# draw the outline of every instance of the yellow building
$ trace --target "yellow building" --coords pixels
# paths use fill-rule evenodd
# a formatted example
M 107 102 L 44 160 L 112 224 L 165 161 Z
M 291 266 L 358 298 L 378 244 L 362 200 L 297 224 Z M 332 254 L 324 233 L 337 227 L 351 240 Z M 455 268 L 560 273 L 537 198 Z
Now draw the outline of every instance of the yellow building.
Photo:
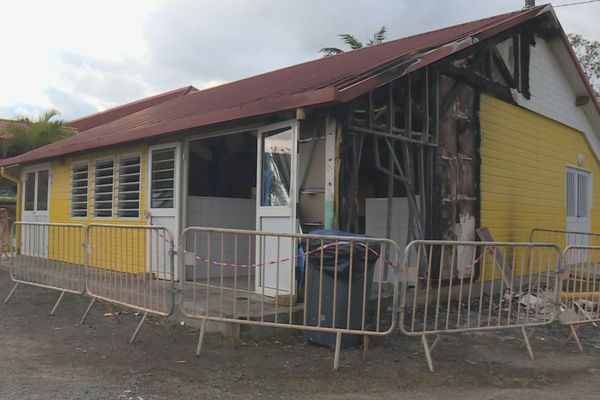
M 290 233 L 332 228 L 394 239 L 402 248 L 411 239 L 477 240 L 476 228 L 487 227 L 496 240 L 527 241 L 533 227 L 592 232 L 600 229 L 600 184 L 595 183 L 600 173 L 600 113 L 597 101 L 550 6 L 539 6 L 443 29 L 289 67 L 203 91 L 189 87 L 135 102 L 70 122 L 79 134 L 28 153 L 1 161 L 3 175 L 20 181 L 20 221 L 28 222 L 166 226 L 174 236 L 177 250 L 190 245 L 177 239 L 187 225 Z M 96 245 L 107 250 L 92 253 L 90 265 L 136 273 L 151 269 L 147 251 L 132 251 L 147 246 L 144 234 L 128 238 L 116 230 Z M 48 244 L 47 257 L 63 257 L 80 264 L 82 255 L 67 256 L 56 244 Z M 199 268 L 195 261 L 186 260 L 186 274 Z M 118 243 L 124 251 L 105 258 Z M 269 245 L 263 250 L 270 254 L 280 251 Z M 274 286 L 269 277 L 261 284 Z

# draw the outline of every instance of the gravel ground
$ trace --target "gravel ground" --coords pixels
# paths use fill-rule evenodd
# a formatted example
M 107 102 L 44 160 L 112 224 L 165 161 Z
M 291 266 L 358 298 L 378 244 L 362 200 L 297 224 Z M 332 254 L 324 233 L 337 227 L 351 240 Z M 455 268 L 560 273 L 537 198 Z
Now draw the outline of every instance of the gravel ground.
M 140 317 L 128 312 L 118 318 L 104 316 L 107 307 L 101 303 L 94 307 L 85 325 L 80 326 L 78 322 L 87 304 L 87 298 L 67 294 L 54 317 L 47 316 L 58 294 L 49 290 L 20 286 L 7 306 L 0 306 L 0 399 L 202 399 L 206 398 L 261 399 L 282 398 L 291 399 L 479 399 L 597 399 L 600 391 L 600 333 L 593 327 L 585 327 L 580 334 L 586 351 L 580 354 L 574 343 L 566 343 L 567 331 L 562 327 L 538 328 L 531 340 L 537 360 L 530 360 L 517 333 L 511 332 L 445 336 L 434 352 L 435 373 L 428 372 L 418 339 L 398 335 L 372 340 L 369 355 L 364 360 L 362 349 L 342 350 L 340 371 L 332 372 L 333 353 L 328 349 L 305 344 L 300 335 L 293 332 L 258 340 L 243 337 L 235 343 L 216 334 L 207 336 L 203 353 L 198 359 L 193 355 L 198 333 L 188 327 L 174 326 L 168 331 L 153 317 L 143 326 L 136 343 L 128 345 L 128 339 Z M 0 268 L 0 297 L 5 297 L 12 285 L 5 268 Z

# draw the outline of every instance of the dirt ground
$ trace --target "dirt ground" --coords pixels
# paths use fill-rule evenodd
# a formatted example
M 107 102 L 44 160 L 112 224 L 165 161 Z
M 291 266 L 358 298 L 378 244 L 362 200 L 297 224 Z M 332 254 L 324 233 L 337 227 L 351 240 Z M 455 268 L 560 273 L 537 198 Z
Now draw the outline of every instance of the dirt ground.
M 537 360 L 530 361 L 517 332 L 458 335 L 445 337 L 434 353 L 435 374 L 428 371 L 418 339 L 403 337 L 397 334 L 381 339 L 372 339 L 368 357 L 364 360 L 362 350 L 357 348 L 342 351 L 340 372 L 332 371 L 333 354 L 330 350 L 305 344 L 300 334 L 293 332 L 272 338 L 254 340 L 244 337 L 235 343 L 216 334 L 207 336 L 203 353 L 198 359 L 193 355 L 198 333 L 187 327 L 173 326 L 170 333 L 153 317 L 143 327 L 135 344 L 129 345 L 128 339 L 140 317 L 129 312 L 117 318 L 103 316 L 107 310 L 105 304 L 96 304 L 83 327 L 78 322 L 87 304 L 87 298 L 67 294 L 54 317 L 47 316 L 58 294 L 49 290 L 20 286 L 7 306 L 0 306 L 0 399 L 226 399 L 314 399 L 506 399 L 598 399 L 600 391 L 600 333 L 591 326 L 580 333 L 586 352 L 580 353 L 574 343 L 566 343 L 566 329 L 559 327 L 539 329 L 531 340 Z M 4 298 L 12 286 L 5 268 L 0 266 L 0 298 Z

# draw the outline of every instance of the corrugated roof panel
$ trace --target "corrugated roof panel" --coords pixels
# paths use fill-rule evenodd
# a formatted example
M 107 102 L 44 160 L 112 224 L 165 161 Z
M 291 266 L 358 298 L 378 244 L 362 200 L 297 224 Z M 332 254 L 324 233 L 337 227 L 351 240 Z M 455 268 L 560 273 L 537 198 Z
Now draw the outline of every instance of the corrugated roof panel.
M 545 5 L 529 9 L 500 15 L 383 43 L 379 45 L 348 52 L 335 56 L 322 58 L 204 90 L 190 93 L 138 111 L 126 116 L 93 128 L 74 136 L 10 159 L 0 161 L 0 165 L 8 165 L 33 161 L 69 153 L 82 151 L 175 132 L 180 130 L 211 125 L 295 108 L 341 101 L 340 90 L 365 78 L 369 74 L 387 65 L 417 54 L 423 55 L 419 68 L 427 65 L 461 49 L 455 46 L 442 47 L 475 35 L 484 38 L 515 26 L 548 10 Z
M 154 106 L 184 95 L 196 90 L 192 85 L 181 88 L 156 95 L 122 105 L 96 113 L 69 121 L 66 125 L 75 129 L 80 132 L 105 124 L 140 111 L 146 108 Z

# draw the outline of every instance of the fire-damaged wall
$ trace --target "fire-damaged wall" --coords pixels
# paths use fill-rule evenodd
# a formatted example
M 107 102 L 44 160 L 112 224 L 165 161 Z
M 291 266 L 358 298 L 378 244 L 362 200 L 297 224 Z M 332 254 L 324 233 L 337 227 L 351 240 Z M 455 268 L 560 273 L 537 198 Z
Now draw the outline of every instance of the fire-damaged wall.
M 441 98 L 445 100 L 440 111 L 440 119 L 438 137 L 438 144 L 435 160 L 433 194 L 433 209 L 437 211 L 432 220 L 432 227 L 431 238 L 443 240 L 474 240 L 479 214 L 479 126 L 477 117 L 478 97 L 477 90 L 470 86 L 441 75 L 440 80 L 440 88 Z
M 299 142 L 298 149 L 298 202 L 297 215 L 303 232 L 307 233 L 325 227 L 325 157 L 325 127 L 326 115 L 322 113 L 313 113 L 300 122 Z

